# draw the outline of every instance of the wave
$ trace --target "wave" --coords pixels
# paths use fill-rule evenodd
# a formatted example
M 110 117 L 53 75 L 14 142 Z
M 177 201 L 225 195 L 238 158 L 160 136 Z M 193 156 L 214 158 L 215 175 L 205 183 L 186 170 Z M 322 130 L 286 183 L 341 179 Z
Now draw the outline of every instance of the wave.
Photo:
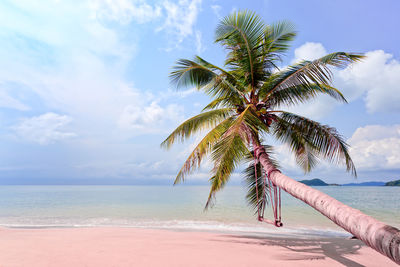
M 294 226 L 277 228 L 268 224 L 260 223 L 240 223 L 212 221 L 182 220 L 168 220 L 164 221 L 156 220 L 118 220 L 106 218 L 97 218 L 95 219 L 87 219 L 83 221 L 77 222 L 63 220 L 43 221 L 34 221 L 30 220 L 17 222 L 0 222 L 0 227 L 15 228 L 75 228 L 98 227 L 126 227 L 152 229 L 164 229 L 176 231 L 200 231 L 235 234 L 249 234 L 263 236 L 279 236 L 286 235 L 302 237 L 351 237 L 348 233 L 336 229 L 317 227 Z

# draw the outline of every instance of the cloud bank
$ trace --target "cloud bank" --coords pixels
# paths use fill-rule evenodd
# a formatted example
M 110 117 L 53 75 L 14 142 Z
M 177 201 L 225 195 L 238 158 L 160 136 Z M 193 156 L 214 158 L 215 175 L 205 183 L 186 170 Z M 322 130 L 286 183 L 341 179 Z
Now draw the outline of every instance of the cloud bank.
M 371 113 L 380 112 L 400 112 L 400 103 L 400 62 L 394 58 L 392 54 L 387 53 L 382 50 L 376 50 L 365 53 L 366 58 L 361 61 L 348 66 L 342 70 L 333 70 L 333 74 L 334 78 L 333 85 L 342 92 L 350 103 L 362 97 L 367 111 Z M 326 96 L 322 96 L 310 104 L 300 105 L 292 110 L 317 119 L 322 118 L 331 112 L 334 108 L 341 104 Z M 313 60 L 323 56 L 328 53 L 321 43 L 307 42 L 295 50 L 295 57 L 292 63 L 302 60 Z
M 57 141 L 71 138 L 78 136 L 74 133 L 61 130 L 73 120 L 70 117 L 49 112 L 45 114 L 38 116 L 30 118 L 23 119 L 20 123 L 12 127 L 12 128 L 21 139 L 26 140 L 44 145 L 54 143 Z
M 348 141 L 351 146 L 350 152 L 357 167 L 362 170 L 400 170 L 400 125 L 385 126 L 379 125 L 366 125 L 368 126 L 357 128 L 357 129 Z

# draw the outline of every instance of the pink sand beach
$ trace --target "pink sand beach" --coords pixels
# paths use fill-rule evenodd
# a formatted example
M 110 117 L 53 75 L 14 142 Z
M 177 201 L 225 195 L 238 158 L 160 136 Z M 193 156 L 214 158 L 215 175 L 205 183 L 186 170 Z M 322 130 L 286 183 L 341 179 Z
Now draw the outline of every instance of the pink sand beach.
M 162 230 L 111 227 L 109 228 L 73 228 L 51 229 L 16 229 L 0 228 L 0 267 L 29 266 L 58 266 L 62 267 L 91 266 L 114 266 L 118 267 L 127 266 L 293 266 L 299 267 L 304 266 L 397 266 L 393 261 L 365 246 L 361 241 L 341 238 L 327 238 L 273 237 L 263 237 L 203 232 L 182 232 Z

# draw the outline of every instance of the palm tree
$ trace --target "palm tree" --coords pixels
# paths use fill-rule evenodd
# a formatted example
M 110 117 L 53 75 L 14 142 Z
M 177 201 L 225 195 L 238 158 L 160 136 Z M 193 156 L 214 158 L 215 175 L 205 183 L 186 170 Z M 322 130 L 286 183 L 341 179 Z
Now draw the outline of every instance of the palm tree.
M 286 21 L 266 26 L 259 17 L 251 12 L 245 11 L 231 14 L 220 21 L 216 31 L 216 41 L 228 50 L 224 69 L 210 63 L 198 56 L 193 60 L 179 59 L 170 75 L 172 82 L 178 87 L 194 86 L 212 97 L 212 101 L 206 106 L 200 114 L 185 121 L 172 132 L 161 145 L 167 149 L 177 141 L 183 141 L 206 129 L 211 129 L 193 150 L 176 177 L 175 184 L 184 181 L 186 176 L 198 168 L 203 160 L 209 155 L 214 165 L 210 180 L 211 188 L 205 208 L 212 205 L 216 192 L 223 188 L 233 172 L 241 163 L 251 161 L 250 167 L 246 171 L 246 178 L 249 188 L 247 199 L 258 211 L 263 210 L 267 202 L 268 182 L 308 204 L 371 247 L 400 264 L 400 231 L 354 209 L 317 190 L 296 181 L 282 174 L 271 155 L 273 147 L 266 145 L 264 141 L 274 139 L 288 145 L 295 156 L 297 163 L 307 172 L 311 171 L 321 158 L 337 164 L 344 164 L 349 172 L 356 176 L 356 170 L 348 151 L 348 146 L 335 129 L 304 117 L 282 110 L 282 108 L 306 102 L 321 94 L 326 94 L 339 101 L 347 102 L 342 93 L 331 85 L 332 74 L 329 67 L 344 67 L 361 59 L 363 55 L 340 52 L 332 53 L 313 61 L 303 61 L 289 66 L 281 70 L 277 65 L 296 35 L 293 26 Z M 281 225 L 279 219 L 275 218 L 277 227 Z M 267 175 L 267 179 L 262 179 L 263 173 Z

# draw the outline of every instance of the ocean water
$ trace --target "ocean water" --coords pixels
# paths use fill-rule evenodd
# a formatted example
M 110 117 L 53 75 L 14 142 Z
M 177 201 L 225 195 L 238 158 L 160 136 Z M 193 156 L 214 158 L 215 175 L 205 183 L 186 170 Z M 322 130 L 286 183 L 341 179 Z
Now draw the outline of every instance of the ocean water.
M 307 205 L 283 192 L 282 199 L 282 216 L 284 227 L 278 228 L 268 224 L 257 221 L 253 210 L 245 203 L 245 188 L 241 186 L 228 186 L 222 191 L 217 194 L 217 201 L 215 206 L 207 211 L 203 210 L 208 194 L 209 187 L 205 186 L 51 186 L 0 186 L 0 226 L 11 227 L 75 227 L 114 226 L 152 228 L 162 228 L 178 230 L 212 231 L 225 232 L 244 232 L 276 234 L 290 233 L 325 235 L 349 235 L 329 220 Z M 395 227 L 400 227 L 400 187 L 316 187 L 320 190 L 343 202 Z M 272 218 L 269 206 L 265 217 Z

